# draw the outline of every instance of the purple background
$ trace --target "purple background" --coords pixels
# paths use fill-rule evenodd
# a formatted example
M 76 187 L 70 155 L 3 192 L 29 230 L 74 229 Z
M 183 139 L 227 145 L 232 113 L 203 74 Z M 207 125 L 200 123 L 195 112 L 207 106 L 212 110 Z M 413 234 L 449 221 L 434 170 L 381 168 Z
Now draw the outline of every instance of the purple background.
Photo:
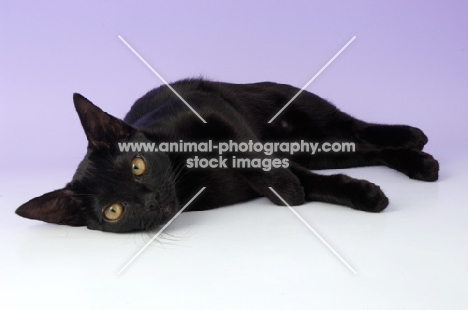
M 116 36 L 121 35 L 169 82 L 188 77 L 202 76 L 217 80 L 242 83 L 269 80 L 302 87 L 354 34 L 357 38 L 307 89 L 328 99 L 344 111 L 368 121 L 392 123 L 408 123 L 422 128 L 431 139 L 427 149 L 440 159 L 466 154 L 466 129 L 468 70 L 468 18 L 468 5 L 466 1 L 446 1 L 438 3 L 423 1 L 378 2 L 362 1 L 309 1 L 281 3 L 270 1 L 205 1 L 201 3 L 190 1 L 156 1 L 152 3 L 82 1 L 78 4 L 53 0 L 46 3 L 17 1 L 2 5 L 0 13 L 1 37 L 1 61 L 0 121 L 2 132 L 0 136 L 2 169 L 25 169 L 29 171 L 55 168 L 74 169 L 85 153 L 86 141 L 72 103 L 72 92 L 80 92 L 107 112 L 122 118 L 135 100 L 146 92 L 162 83 Z

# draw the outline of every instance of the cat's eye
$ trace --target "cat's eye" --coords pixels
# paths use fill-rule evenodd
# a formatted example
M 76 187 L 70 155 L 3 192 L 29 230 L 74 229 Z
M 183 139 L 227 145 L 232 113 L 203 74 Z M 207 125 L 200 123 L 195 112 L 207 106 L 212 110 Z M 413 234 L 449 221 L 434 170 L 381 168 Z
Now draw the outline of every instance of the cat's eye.
M 115 203 L 106 208 L 103 213 L 104 216 L 107 220 L 112 221 L 118 220 L 122 215 L 123 211 L 123 208 L 121 204 Z
M 133 175 L 138 176 L 142 176 L 146 169 L 146 164 L 143 158 L 137 156 L 133 158 L 131 163 L 132 171 Z

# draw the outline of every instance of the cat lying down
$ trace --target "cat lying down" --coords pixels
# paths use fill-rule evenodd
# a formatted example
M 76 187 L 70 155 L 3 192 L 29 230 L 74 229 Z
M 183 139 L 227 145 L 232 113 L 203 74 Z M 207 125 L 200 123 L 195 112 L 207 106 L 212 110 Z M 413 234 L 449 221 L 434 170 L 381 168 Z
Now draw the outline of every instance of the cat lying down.
M 300 205 L 308 201 L 319 201 L 342 205 L 368 212 L 381 212 L 388 204 L 388 199 L 378 186 L 365 180 L 354 179 L 343 174 L 319 175 L 309 170 L 345 168 L 362 166 L 383 165 L 404 173 L 410 178 L 425 181 L 438 180 L 439 163 L 430 155 L 421 151 L 428 140 L 424 133 L 417 128 L 403 125 L 381 125 L 364 122 L 347 115 L 325 100 L 304 90 L 272 123 L 267 122 L 300 90 L 292 86 L 267 82 L 251 84 L 231 84 L 195 79 L 176 82 L 172 86 L 207 123 L 203 122 L 165 85 L 151 91 L 136 101 L 123 121 L 106 113 L 79 94 L 74 94 L 74 104 L 89 143 L 85 157 L 79 165 L 71 181 L 64 187 L 28 201 L 16 210 L 17 215 L 46 222 L 76 226 L 86 226 L 90 229 L 114 232 L 123 232 L 153 229 L 170 220 L 202 187 L 207 187 L 185 210 L 207 210 L 264 196 L 277 205 L 285 205 L 268 187 L 273 188 L 290 205 Z M 272 146 L 280 146 L 317 145 L 329 147 L 346 143 L 355 147 L 351 152 L 291 152 L 280 147 L 274 152 L 259 152 L 251 147 Z M 184 142 L 220 147 L 231 146 L 220 155 L 220 150 L 213 147 L 209 150 L 169 151 L 164 153 L 162 146 L 180 144 Z M 161 150 L 121 148 L 131 145 L 161 146 Z M 239 165 L 239 159 L 243 159 L 243 165 Z

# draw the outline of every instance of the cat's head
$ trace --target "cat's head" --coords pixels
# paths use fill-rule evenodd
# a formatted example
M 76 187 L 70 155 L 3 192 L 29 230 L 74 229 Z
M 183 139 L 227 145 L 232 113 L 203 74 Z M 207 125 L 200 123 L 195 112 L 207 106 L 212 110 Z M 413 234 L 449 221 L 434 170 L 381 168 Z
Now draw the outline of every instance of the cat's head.
M 74 94 L 75 107 L 88 140 L 87 154 L 79 165 L 73 178 L 64 188 L 50 192 L 29 201 L 18 208 L 15 213 L 23 217 L 52 223 L 76 226 L 86 226 L 91 229 L 114 232 L 122 232 L 151 229 L 165 223 L 179 211 L 179 205 L 176 197 L 174 175 L 169 157 L 161 152 L 144 152 L 120 151 L 119 142 L 150 142 L 141 131 L 106 113 L 79 94 Z

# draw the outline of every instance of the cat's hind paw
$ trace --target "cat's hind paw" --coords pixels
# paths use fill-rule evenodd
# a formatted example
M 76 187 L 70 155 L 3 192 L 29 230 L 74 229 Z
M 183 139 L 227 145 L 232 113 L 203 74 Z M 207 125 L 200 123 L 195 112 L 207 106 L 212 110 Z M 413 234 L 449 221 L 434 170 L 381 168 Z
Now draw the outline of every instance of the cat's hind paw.
M 413 161 L 412 165 L 409 167 L 408 176 L 412 179 L 420 180 L 428 182 L 432 182 L 438 180 L 439 164 L 437 160 L 431 155 L 421 151 L 417 159 Z
M 391 168 L 406 174 L 409 178 L 419 180 L 430 182 L 438 180 L 439 165 L 438 161 L 431 155 L 421 151 L 413 149 L 386 149 L 382 153 L 383 164 Z
M 415 148 L 419 150 L 422 150 L 427 143 L 428 139 L 424 132 L 418 128 L 409 126 L 407 126 L 407 127 L 411 134 L 410 135 L 412 138 L 408 140 L 408 145 L 405 147 L 411 148 Z

